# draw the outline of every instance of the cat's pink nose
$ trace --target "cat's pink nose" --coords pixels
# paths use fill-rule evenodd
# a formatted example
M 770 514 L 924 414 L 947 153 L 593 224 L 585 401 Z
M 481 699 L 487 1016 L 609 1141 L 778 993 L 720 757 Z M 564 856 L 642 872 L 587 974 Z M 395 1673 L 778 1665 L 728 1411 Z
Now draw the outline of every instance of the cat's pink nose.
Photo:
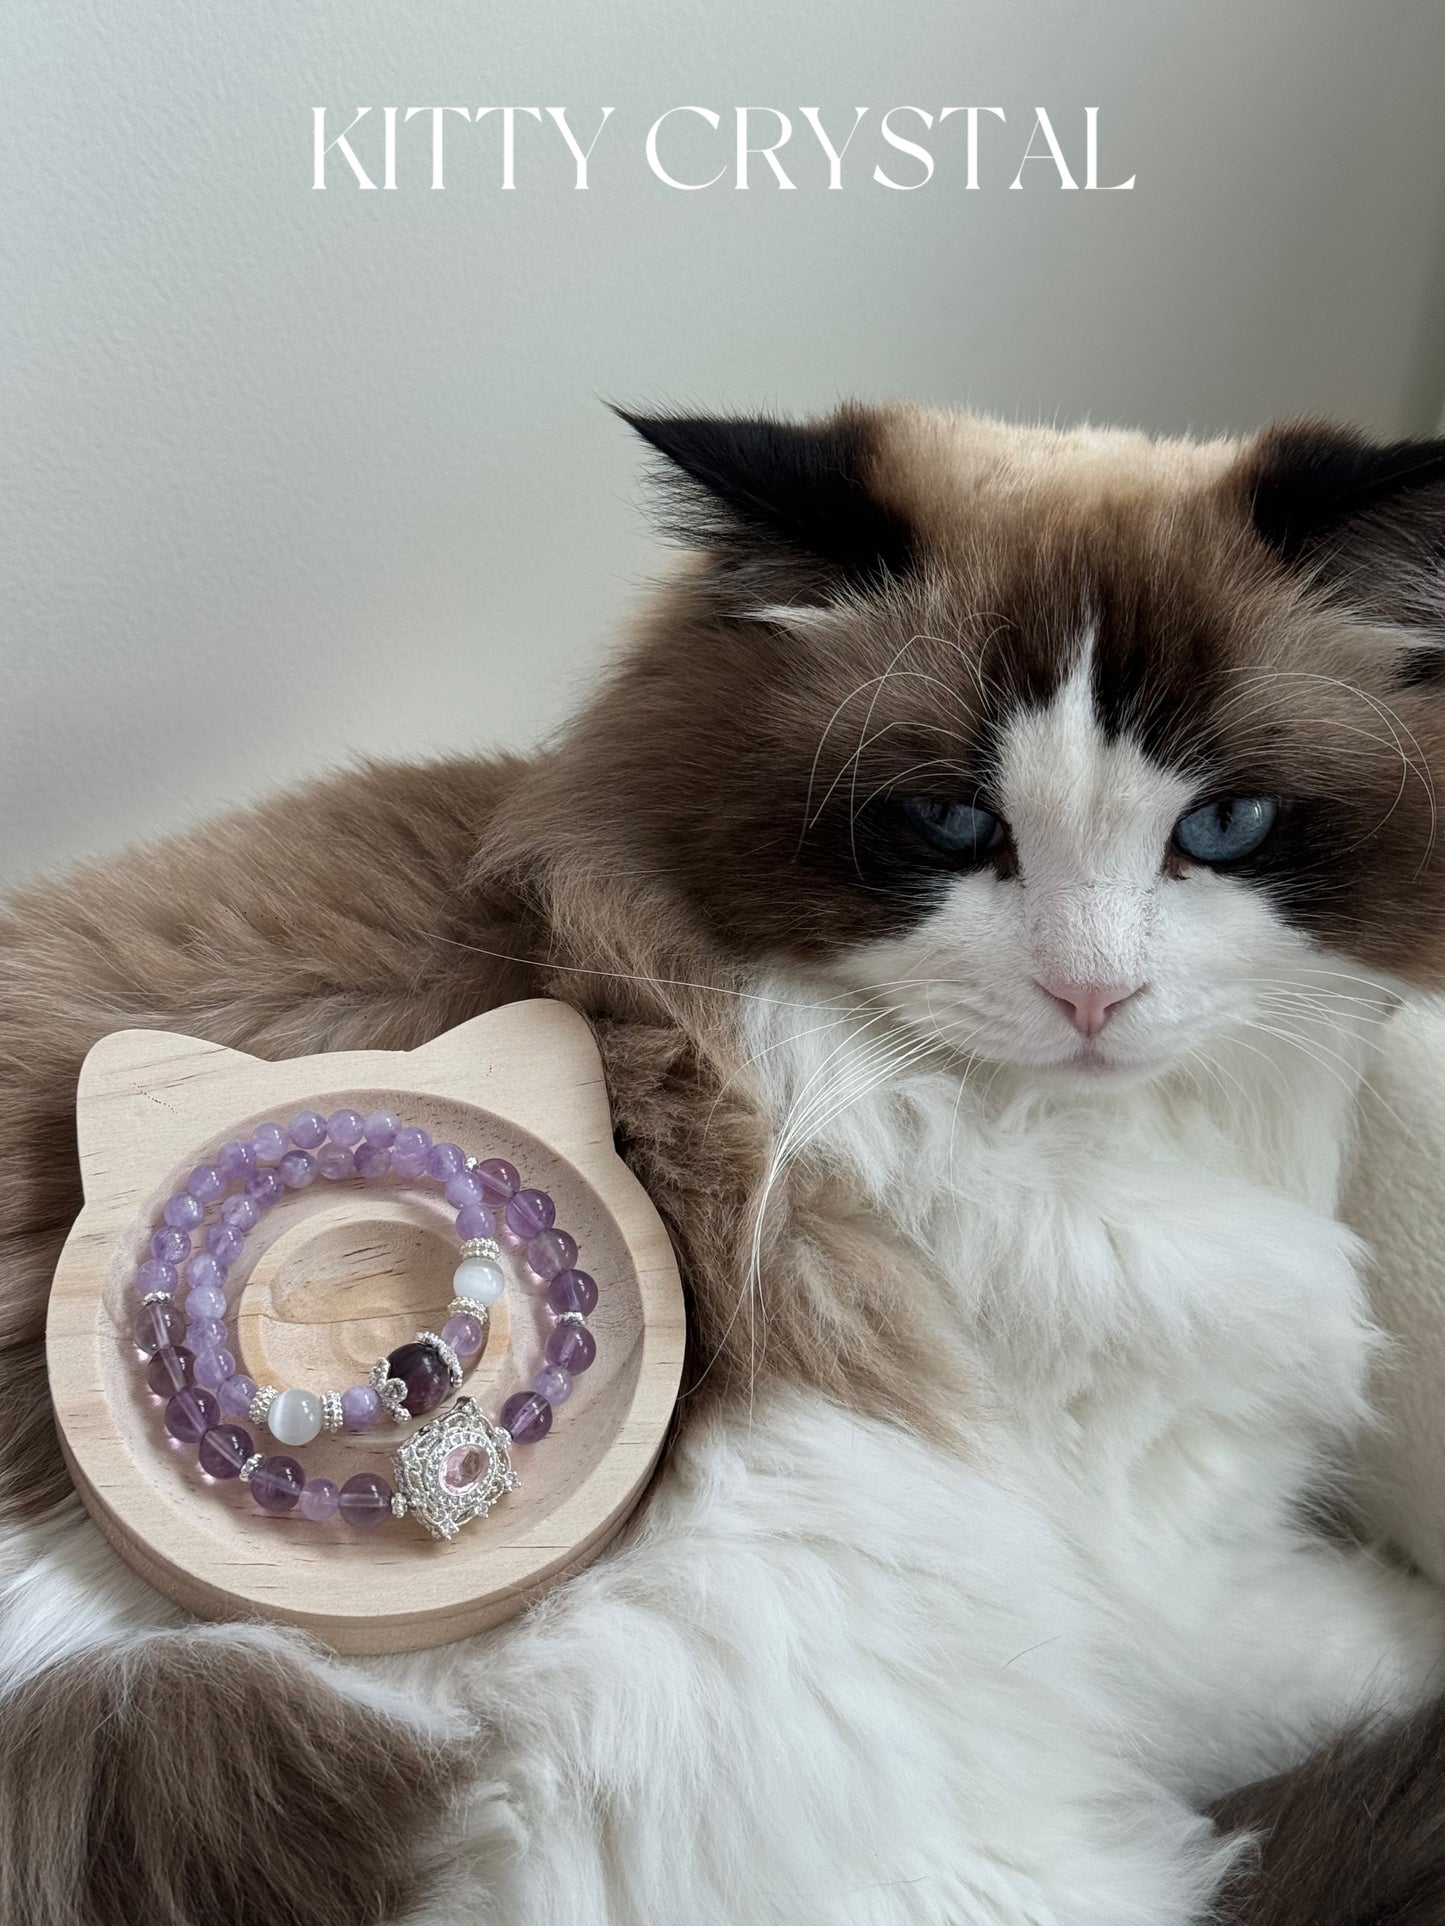
M 1100 1034 L 1116 1008 L 1139 992 L 1143 984 L 1103 984 L 1052 978 L 1037 979 L 1040 989 L 1067 1010 L 1070 1020 L 1081 1035 L 1091 1039 Z

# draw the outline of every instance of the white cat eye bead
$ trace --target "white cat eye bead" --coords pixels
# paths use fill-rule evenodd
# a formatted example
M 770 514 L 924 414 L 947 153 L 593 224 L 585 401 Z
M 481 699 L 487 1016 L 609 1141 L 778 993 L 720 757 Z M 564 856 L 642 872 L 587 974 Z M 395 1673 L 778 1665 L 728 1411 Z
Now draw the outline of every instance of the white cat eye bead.
M 322 1424 L 322 1400 L 316 1393 L 300 1388 L 282 1390 L 273 1400 L 267 1414 L 268 1430 L 281 1443 L 297 1447 L 310 1443 L 319 1434 Z
M 505 1286 L 504 1274 L 498 1265 L 485 1259 L 469 1258 L 458 1265 L 453 1275 L 453 1295 L 487 1306 L 495 1304 L 503 1294 Z

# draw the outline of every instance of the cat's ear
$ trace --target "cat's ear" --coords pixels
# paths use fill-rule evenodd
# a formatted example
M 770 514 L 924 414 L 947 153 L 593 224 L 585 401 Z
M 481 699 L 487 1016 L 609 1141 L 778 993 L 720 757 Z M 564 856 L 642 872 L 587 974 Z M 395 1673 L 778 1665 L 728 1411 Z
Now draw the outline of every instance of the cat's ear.
M 1306 571 L 1329 592 L 1370 619 L 1436 627 L 1445 625 L 1445 440 L 1400 441 L 1383 444 L 1329 423 L 1301 422 L 1266 430 L 1252 452 L 1250 478 L 1251 511 L 1256 531 L 1285 562 Z
M 877 496 L 871 484 L 875 424 L 866 409 L 846 407 L 827 419 L 797 424 L 760 416 L 716 417 L 615 412 L 667 461 L 662 525 L 674 537 L 712 554 L 723 564 L 795 563 L 855 587 L 877 585 L 907 573 L 913 564 L 914 539 L 905 519 Z

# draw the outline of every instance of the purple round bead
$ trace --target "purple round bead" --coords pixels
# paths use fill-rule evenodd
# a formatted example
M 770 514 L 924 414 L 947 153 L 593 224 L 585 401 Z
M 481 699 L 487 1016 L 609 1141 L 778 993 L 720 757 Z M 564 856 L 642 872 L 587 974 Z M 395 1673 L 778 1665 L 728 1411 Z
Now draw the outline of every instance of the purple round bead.
M 210 1225 L 205 1234 L 205 1249 L 217 1260 L 228 1267 L 240 1257 L 244 1250 L 244 1233 L 233 1225 L 221 1222 Z M 237 1202 L 250 1202 L 245 1199 L 236 1199 Z
M 265 1121 L 252 1131 L 251 1144 L 257 1160 L 261 1165 L 275 1165 L 287 1149 L 287 1133 L 284 1126 L 274 1121 Z
M 564 1403 L 570 1397 L 573 1387 L 573 1379 L 566 1370 L 559 1366 L 545 1365 L 537 1371 L 532 1382 L 532 1391 L 553 1407 Z
M 188 1231 L 192 1230 L 204 1219 L 204 1205 L 186 1191 L 174 1195 L 167 1200 L 162 1212 L 166 1225 Z
M 493 1238 L 495 1234 L 495 1221 L 492 1211 L 483 1204 L 468 1204 L 457 1213 L 456 1224 L 457 1235 L 464 1241 L 476 1238 Z
M 319 1174 L 325 1181 L 336 1182 L 354 1175 L 355 1167 L 353 1152 L 342 1146 L 328 1143 L 318 1151 L 316 1160 Z
M 274 1514 L 288 1512 L 296 1506 L 305 1482 L 301 1464 L 286 1455 L 272 1455 L 263 1459 L 252 1475 L 249 1488 L 253 1500 L 261 1509 Z
M 533 1391 L 514 1393 L 503 1405 L 499 1420 L 517 1443 L 526 1445 L 540 1441 L 551 1430 L 552 1410 L 548 1401 Z
M 258 1388 L 256 1381 L 246 1373 L 238 1373 L 221 1385 L 218 1391 L 218 1400 L 223 1414 L 229 1418 L 246 1417 Z
M 460 1210 L 470 1204 L 482 1203 L 484 1194 L 481 1182 L 474 1172 L 463 1169 L 447 1179 L 444 1193 L 447 1201 L 453 1209 Z
M 185 1344 L 194 1353 L 223 1347 L 227 1344 L 229 1336 L 228 1326 L 222 1317 L 195 1317 L 186 1325 Z
M 285 1185 L 272 1169 L 258 1169 L 246 1182 L 246 1195 L 264 1209 L 275 1204 L 285 1193 Z
M 171 1436 L 184 1443 L 198 1443 L 208 1429 L 218 1421 L 220 1415 L 217 1401 L 211 1393 L 203 1389 L 188 1387 L 176 1392 L 167 1402 L 164 1413 L 164 1426 Z
M 228 1180 L 243 1180 L 252 1175 L 256 1167 L 256 1154 L 252 1143 L 234 1139 L 223 1144 L 217 1154 L 216 1166 Z
M 578 1254 L 576 1241 L 567 1232 L 554 1228 L 540 1231 L 526 1246 L 526 1259 L 530 1268 L 539 1278 L 550 1279 L 559 1273 L 572 1269 Z
M 221 1385 L 233 1378 L 236 1368 L 236 1359 L 230 1351 L 222 1347 L 207 1348 L 195 1355 L 192 1374 L 195 1383 L 206 1389 L 218 1392 Z
M 200 1288 L 217 1288 L 223 1283 L 227 1272 L 221 1261 L 207 1249 L 194 1254 L 189 1260 L 186 1271 L 188 1287 L 193 1290 Z
M 327 1134 L 327 1121 L 318 1113 L 312 1110 L 301 1110 L 290 1120 L 289 1133 L 292 1144 L 305 1151 L 315 1150 L 325 1141 Z
M 557 1317 L 572 1311 L 587 1316 L 595 1309 L 598 1299 L 598 1289 L 595 1279 L 584 1271 L 565 1268 L 552 1277 L 546 1296 L 547 1306 Z
M 574 1377 L 590 1368 L 596 1357 L 596 1339 L 587 1327 L 569 1322 L 556 1325 L 548 1335 L 544 1347 L 544 1358 L 547 1364 L 559 1367 Z
M 227 1179 L 215 1164 L 202 1164 L 191 1170 L 187 1185 L 188 1193 L 203 1204 L 212 1202 L 224 1194 L 227 1186 Z
M 325 1523 L 337 1514 L 340 1491 L 333 1481 L 323 1476 L 307 1480 L 300 1495 L 299 1508 L 303 1516 L 313 1523 Z
M 389 1174 L 392 1164 L 392 1154 L 388 1149 L 362 1142 L 354 1153 L 355 1169 L 365 1181 L 377 1181 Z
M 253 1438 L 242 1426 L 222 1421 L 210 1427 L 200 1441 L 198 1455 L 199 1468 L 215 1479 L 228 1479 L 236 1477 L 254 1450 Z
M 383 1407 L 379 1394 L 373 1386 L 358 1384 L 347 1388 L 342 1394 L 343 1424 L 349 1429 L 362 1429 L 371 1427 L 378 1422 L 382 1415 Z
M 485 1346 L 486 1330 L 481 1321 L 469 1314 L 460 1313 L 449 1317 L 443 1326 L 440 1335 L 460 1359 L 468 1359 L 480 1353 Z
M 174 1292 L 179 1286 L 179 1272 L 174 1264 L 157 1258 L 150 1258 L 138 1267 L 132 1286 L 138 1295 L 144 1296 L 156 1291 Z
M 166 1346 L 155 1352 L 147 1365 L 146 1374 L 148 1386 L 156 1395 L 167 1398 L 189 1385 L 192 1354 L 188 1349 Z
M 255 1198 L 245 1195 L 234 1195 L 225 1199 L 221 1206 L 220 1217 L 222 1224 L 243 1234 L 253 1228 L 259 1220 L 260 1208 Z
M 519 1172 L 505 1160 L 497 1157 L 480 1161 L 476 1173 L 482 1184 L 485 1200 L 494 1206 L 505 1204 L 518 1191 L 521 1182 Z
M 537 1189 L 525 1189 L 517 1192 L 508 1202 L 505 1212 L 506 1225 L 513 1235 L 524 1240 L 531 1240 L 541 1232 L 552 1227 L 555 1221 L 555 1206 L 550 1196 Z
M 383 1108 L 372 1112 L 366 1117 L 363 1128 L 366 1142 L 376 1148 L 390 1149 L 396 1141 L 401 1122 L 394 1112 Z
M 150 1241 L 151 1255 L 159 1261 L 178 1266 L 190 1252 L 191 1240 L 186 1231 L 167 1225 L 155 1230 Z
M 333 1111 L 327 1121 L 327 1129 L 334 1143 L 350 1148 L 361 1142 L 364 1134 L 364 1118 L 353 1109 L 343 1107 Z
M 418 1127 L 404 1127 L 398 1130 L 393 1147 L 393 1166 L 399 1176 L 414 1177 L 424 1173 L 431 1146 L 430 1134 Z
M 226 1296 L 218 1285 L 204 1284 L 193 1284 L 184 1301 L 184 1309 L 188 1317 L 194 1321 L 224 1318 L 227 1308 Z M 199 1259 L 193 1259 L 191 1263 L 192 1272 Z
M 179 1307 L 171 1300 L 141 1306 L 132 1322 L 132 1336 L 137 1348 L 147 1356 L 152 1356 L 159 1350 L 167 1346 L 179 1346 L 185 1326 L 185 1319 Z
M 429 1344 L 414 1341 L 396 1348 L 388 1357 L 389 1374 L 405 1384 L 407 1408 L 413 1418 L 435 1409 L 451 1391 L 450 1375 L 441 1357 Z
M 465 1155 L 460 1146 L 449 1141 L 433 1145 L 427 1157 L 426 1164 L 427 1173 L 436 1180 L 444 1183 L 465 1169 Z
M 375 1473 L 359 1473 L 347 1480 L 340 1490 L 338 1504 L 341 1515 L 347 1524 L 359 1529 L 370 1529 L 382 1523 L 390 1514 L 392 1488 L 386 1479 Z
M 293 1149 L 284 1154 L 277 1166 L 277 1172 L 286 1188 L 299 1189 L 309 1186 L 314 1180 L 316 1173 L 316 1159 L 308 1152 L 301 1149 Z

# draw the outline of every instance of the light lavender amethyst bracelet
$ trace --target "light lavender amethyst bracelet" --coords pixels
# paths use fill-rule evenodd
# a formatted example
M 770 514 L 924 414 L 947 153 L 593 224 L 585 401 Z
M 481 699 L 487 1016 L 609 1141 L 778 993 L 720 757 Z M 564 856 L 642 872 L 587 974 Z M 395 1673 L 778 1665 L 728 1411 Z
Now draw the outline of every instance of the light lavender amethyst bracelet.
M 259 1508 L 277 1514 L 296 1509 L 318 1524 L 336 1515 L 360 1529 L 412 1511 L 437 1538 L 448 1539 L 518 1483 L 510 1458 L 512 1444 L 533 1444 L 548 1435 L 554 1410 L 596 1358 L 596 1342 L 585 1321 L 598 1300 L 595 1279 L 575 1267 L 578 1245 L 555 1225 L 555 1205 L 546 1192 L 524 1188 L 516 1170 L 501 1158 L 479 1160 L 380 1109 L 367 1117 L 341 1108 L 328 1118 L 303 1110 L 287 1126 L 270 1120 L 255 1127 L 248 1140 L 231 1139 L 169 1199 L 132 1285 L 143 1301 L 131 1328 L 152 1393 L 165 1400 L 164 1425 L 173 1439 L 197 1446 L 201 1470 L 214 1480 L 241 1476 Z M 237 1368 L 228 1344 L 226 1282 L 263 1210 L 316 1180 L 379 1179 L 388 1175 L 443 1183 L 462 1244 L 450 1315 L 439 1334 L 423 1332 L 376 1363 L 370 1381 L 336 1394 L 262 1387 Z M 296 1458 L 258 1453 L 239 1420 L 268 1425 L 279 1442 L 303 1444 L 325 1429 L 367 1428 L 386 1414 L 396 1420 L 431 1412 L 462 1380 L 461 1360 L 482 1354 L 489 1310 L 504 1286 L 495 1234 L 497 1209 L 533 1274 L 548 1285 L 546 1303 L 555 1321 L 531 1389 L 508 1397 L 494 1423 L 466 1396 L 407 1438 L 392 1455 L 393 1481 L 365 1471 L 338 1488 L 329 1478 L 307 1478 Z M 192 1248 L 212 1205 L 218 1206 L 198 1250 Z M 176 1300 L 182 1266 L 187 1276 L 184 1309 Z

